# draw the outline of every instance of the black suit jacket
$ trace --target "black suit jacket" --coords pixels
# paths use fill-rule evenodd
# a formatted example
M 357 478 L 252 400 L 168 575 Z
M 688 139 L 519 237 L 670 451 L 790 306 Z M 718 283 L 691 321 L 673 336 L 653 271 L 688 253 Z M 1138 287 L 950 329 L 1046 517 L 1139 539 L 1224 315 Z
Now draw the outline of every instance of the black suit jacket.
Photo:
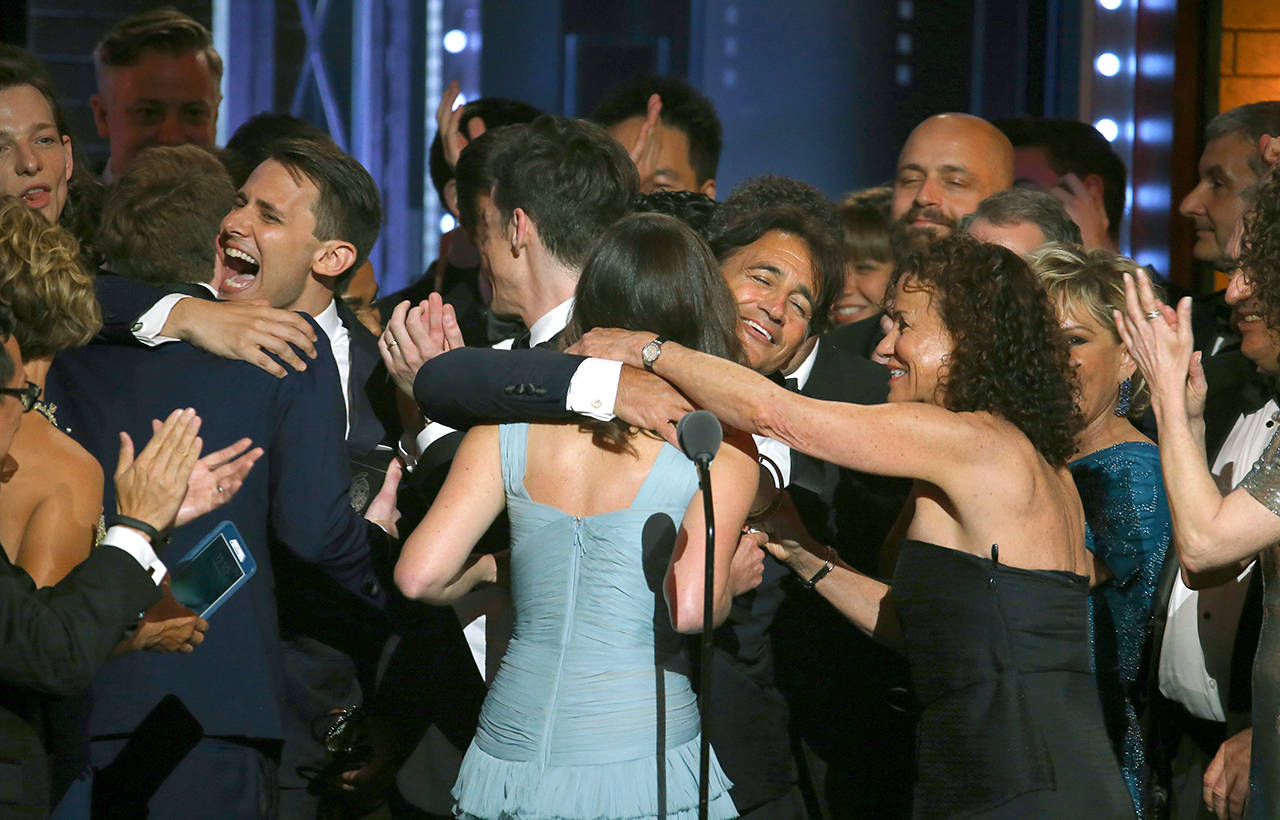
M 318 327 L 317 357 L 306 370 L 278 379 L 248 363 L 222 359 L 180 341 L 153 348 L 130 345 L 95 345 L 58 354 L 45 388 L 71 434 L 103 464 L 113 464 L 118 450 L 118 430 L 126 430 L 139 445 L 150 438 L 150 418 L 164 418 L 174 407 L 195 407 L 202 419 L 201 435 L 208 452 L 247 436 L 266 451 L 228 505 L 175 530 L 172 542 L 160 557 L 172 565 L 224 518 L 235 522 L 257 562 L 257 574 L 216 612 L 200 651 L 179 657 L 138 652 L 110 663 L 95 680 L 92 735 L 129 734 L 167 692 L 178 694 L 210 736 L 280 738 L 281 669 L 272 545 L 281 545 L 324 568 L 348 590 L 380 604 L 385 596 L 374 572 L 374 558 L 386 558 L 387 536 L 354 513 L 348 499 L 348 453 L 342 436 L 343 410 L 336 366 Z M 114 510 L 114 488 L 107 482 L 103 507 Z
M 95 549 L 57 585 L 37 590 L 28 574 L 12 564 L 0 548 L 0 635 L 6 636 L 0 644 L 0 815 L 7 817 L 43 817 L 47 814 L 50 788 L 42 727 L 38 725 L 41 696 L 67 696 L 82 692 L 123 634 L 161 595 L 149 576 L 130 555 L 109 545 Z
M 775 562 L 766 566 L 765 579 L 761 586 L 734 602 L 735 616 L 717 630 L 711 671 L 710 740 L 725 771 L 735 784 L 731 797 L 741 813 L 782 796 L 794 788 L 797 776 L 789 745 L 786 704 L 774 683 L 773 653 L 768 631 L 784 596 L 780 584 L 787 571 Z M 582 358 L 543 349 L 510 351 L 463 348 L 435 358 L 419 371 L 413 391 L 428 417 L 460 429 L 482 422 L 567 420 L 575 416 L 565 409 L 569 383 Z

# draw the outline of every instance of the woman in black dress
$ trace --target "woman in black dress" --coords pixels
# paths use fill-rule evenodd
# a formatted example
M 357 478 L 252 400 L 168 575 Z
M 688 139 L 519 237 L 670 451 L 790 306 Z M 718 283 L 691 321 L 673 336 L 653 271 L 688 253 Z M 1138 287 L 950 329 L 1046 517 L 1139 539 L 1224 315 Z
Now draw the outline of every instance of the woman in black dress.
M 1088 589 L 1093 566 L 1085 548 L 1083 511 L 1067 464 L 1079 426 L 1067 349 L 1053 308 L 1024 262 L 1006 249 L 951 237 L 903 265 L 891 287 L 888 311 L 895 324 L 876 351 L 889 359 L 890 405 L 866 406 L 816 401 L 787 391 L 742 368 L 665 342 L 651 368 L 730 425 L 775 438 L 805 453 L 852 469 L 916 479 L 896 533 L 903 539 L 892 586 L 841 565 L 833 550 L 813 542 L 793 520 L 776 520 L 770 551 L 860 628 L 906 653 L 922 709 L 914 806 L 916 817 L 1064 817 L 1078 811 L 1109 818 L 1132 816 L 1133 808 L 1105 732 L 1088 644 Z M 654 335 L 605 329 L 589 333 L 575 351 L 641 366 L 640 350 Z

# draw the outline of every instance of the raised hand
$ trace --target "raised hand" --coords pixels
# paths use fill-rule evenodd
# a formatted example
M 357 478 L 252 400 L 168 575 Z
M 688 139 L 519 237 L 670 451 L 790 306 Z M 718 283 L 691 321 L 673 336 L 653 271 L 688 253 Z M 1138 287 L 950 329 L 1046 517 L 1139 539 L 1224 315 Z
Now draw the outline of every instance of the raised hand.
M 453 307 L 444 303 L 439 293 L 433 293 L 418 305 L 411 307 L 411 302 L 403 301 L 394 309 L 378 342 L 380 352 L 389 372 L 401 390 L 409 396 L 413 396 L 413 384 L 419 370 L 425 362 L 449 350 L 466 346 Z
M 182 339 L 219 357 L 246 361 L 282 379 L 288 372 L 268 354 L 273 354 L 294 370 L 303 371 L 307 366 L 295 348 L 313 360 L 316 356 L 314 328 L 299 313 L 274 308 L 265 300 L 211 302 L 195 298 L 185 298 L 176 303 L 162 331 L 164 335 Z
M 1193 346 L 1190 297 L 1184 297 L 1179 303 L 1176 311 L 1156 298 L 1148 276 L 1140 270 L 1136 281 L 1128 273 L 1124 275 L 1126 302 L 1125 312 L 1113 311 L 1116 327 L 1131 356 L 1137 364 L 1149 386 L 1153 404 L 1157 408 L 1170 401 L 1183 403 L 1185 409 L 1190 409 L 1187 403 Z
M 661 133 L 657 128 L 662 107 L 661 97 L 655 93 L 649 97 L 645 119 L 637 138 L 629 150 L 630 157 L 635 164 L 640 178 L 640 192 L 645 193 L 651 192 L 661 150 Z
M 252 441 L 246 437 L 227 447 L 204 456 L 197 461 L 188 480 L 187 489 L 175 518 L 174 526 L 180 526 L 225 504 L 236 494 L 253 465 L 264 452 L 262 448 L 250 448 Z M 153 434 L 159 430 L 161 424 L 153 419 Z
M 1071 218 L 1081 230 L 1083 246 L 1088 249 L 1111 247 L 1108 234 L 1109 222 L 1100 188 L 1093 192 L 1075 173 L 1069 173 L 1064 175 L 1049 192 L 1060 201 Z
M 192 408 L 174 410 L 135 459 L 133 442 L 127 433 L 120 432 L 121 443 L 117 468 L 114 476 L 118 511 L 120 515 L 138 519 L 161 531 L 171 527 L 187 489 L 189 478 L 200 455 L 202 443 L 197 436 L 201 421 Z

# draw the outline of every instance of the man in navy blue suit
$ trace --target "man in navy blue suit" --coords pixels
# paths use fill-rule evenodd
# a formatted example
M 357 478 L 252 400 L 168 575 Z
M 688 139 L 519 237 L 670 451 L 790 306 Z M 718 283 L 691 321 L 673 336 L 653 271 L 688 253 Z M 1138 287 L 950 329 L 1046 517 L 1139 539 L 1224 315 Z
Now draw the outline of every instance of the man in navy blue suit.
M 151 817 L 272 817 L 278 797 L 276 768 L 281 748 L 284 698 L 274 573 L 268 545 L 275 544 L 321 567 L 351 593 L 380 604 L 384 597 L 373 568 L 374 558 L 385 549 L 385 534 L 353 512 L 348 498 L 349 474 L 344 405 L 337 369 L 323 333 L 317 333 L 316 356 L 304 370 L 279 378 L 251 364 L 224 359 L 180 341 L 155 347 L 96 345 L 62 355 L 47 385 L 72 435 L 106 464 L 119 428 L 140 436 L 148 420 L 175 406 L 196 406 L 204 422 L 201 434 L 211 450 L 249 435 L 264 451 L 261 462 L 220 515 L 203 517 L 177 529 L 161 559 L 176 562 L 223 517 L 234 521 L 257 560 L 259 572 L 215 613 L 216 632 L 194 656 L 179 658 L 128 656 L 107 665 L 94 683 L 91 756 L 95 767 L 109 764 L 165 693 L 176 693 L 203 728 L 203 738 L 159 787 L 150 803 Z M 289 221 L 295 243 L 277 242 L 276 250 L 304 248 L 348 267 L 367 252 L 374 237 L 317 239 L 312 205 L 317 187 L 308 169 L 330 157 L 297 145 L 296 153 L 274 161 L 283 177 L 277 186 L 235 194 L 221 167 L 201 162 L 191 148 L 160 149 L 150 170 L 145 155 L 129 173 L 157 170 L 151 184 L 116 192 L 104 214 L 105 253 L 125 275 L 125 262 L 154 274 L 168 270 L 173 281 L 216 285 L 229 269 L 214 265 L 213 247 L 220 228 L 209 212 L 251 209 L 255 217 Z M 164 216 L 169 236 L 146 242 L 144 206 Z M 208 250 L 206 257 L 176 253 L 187 236 Z M 107 487 L 105 503 L 109 510 L 115 501 Z M 289 196 L 310 185 L 310 196 Z

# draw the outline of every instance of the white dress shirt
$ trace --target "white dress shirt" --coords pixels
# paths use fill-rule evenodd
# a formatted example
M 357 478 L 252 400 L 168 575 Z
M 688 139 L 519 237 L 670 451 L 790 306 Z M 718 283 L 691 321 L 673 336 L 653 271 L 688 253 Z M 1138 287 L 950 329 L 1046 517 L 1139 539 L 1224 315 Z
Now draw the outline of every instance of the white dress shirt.
M 149 573 L 154 583 L 159 585 L 167 572 L 165 565 L 160 561 L 148 539 L 135 530 L 121 525 L 115 525 L 108 529 L 100 546 L 109 546 L 117 548 L 127 553 L 137 561 L 141 567 Z
M 332 300 L 324 311 L 314 317 L 316 322 L 326 334 L 338 369 L 345 412 L 344 438 L 350 434 L 350 395 L 349 390 L 350 368 L 350 334 L 338 315 L 336 300 Z
M 1179 572 L 1171 592 L 1158 672 L 1160 691 L 1169 699 L 1182 705 L 1191 714 L 1201 719 L 1225 722 L 1232 659 L 1239 622 L 1252 571 L 1257 566 L 1254 561 L 1233 581 L 1205 590 L 1191 590 L 1183 582 Z M 1212 469 L 1220 490 L 1228 492 L 1239 484 L 1262 453 L 1275 431 L 1276 403 L 1273 399 L 1256 412 L 1240 417 L 1223 443 Z
M 790 484 L 791 472 L 791 450 L 787 445 L 768 437 L 760 435 L 753 435 L 759 454 L 769 459 L 777 466 L 782 478 L 782 487 L 786 487 Z M 797 390 L 803 390 L 812 371 L 821 340 L 817 340 L 809 354 L 799 366 L 786 377 L 797 380 Z

